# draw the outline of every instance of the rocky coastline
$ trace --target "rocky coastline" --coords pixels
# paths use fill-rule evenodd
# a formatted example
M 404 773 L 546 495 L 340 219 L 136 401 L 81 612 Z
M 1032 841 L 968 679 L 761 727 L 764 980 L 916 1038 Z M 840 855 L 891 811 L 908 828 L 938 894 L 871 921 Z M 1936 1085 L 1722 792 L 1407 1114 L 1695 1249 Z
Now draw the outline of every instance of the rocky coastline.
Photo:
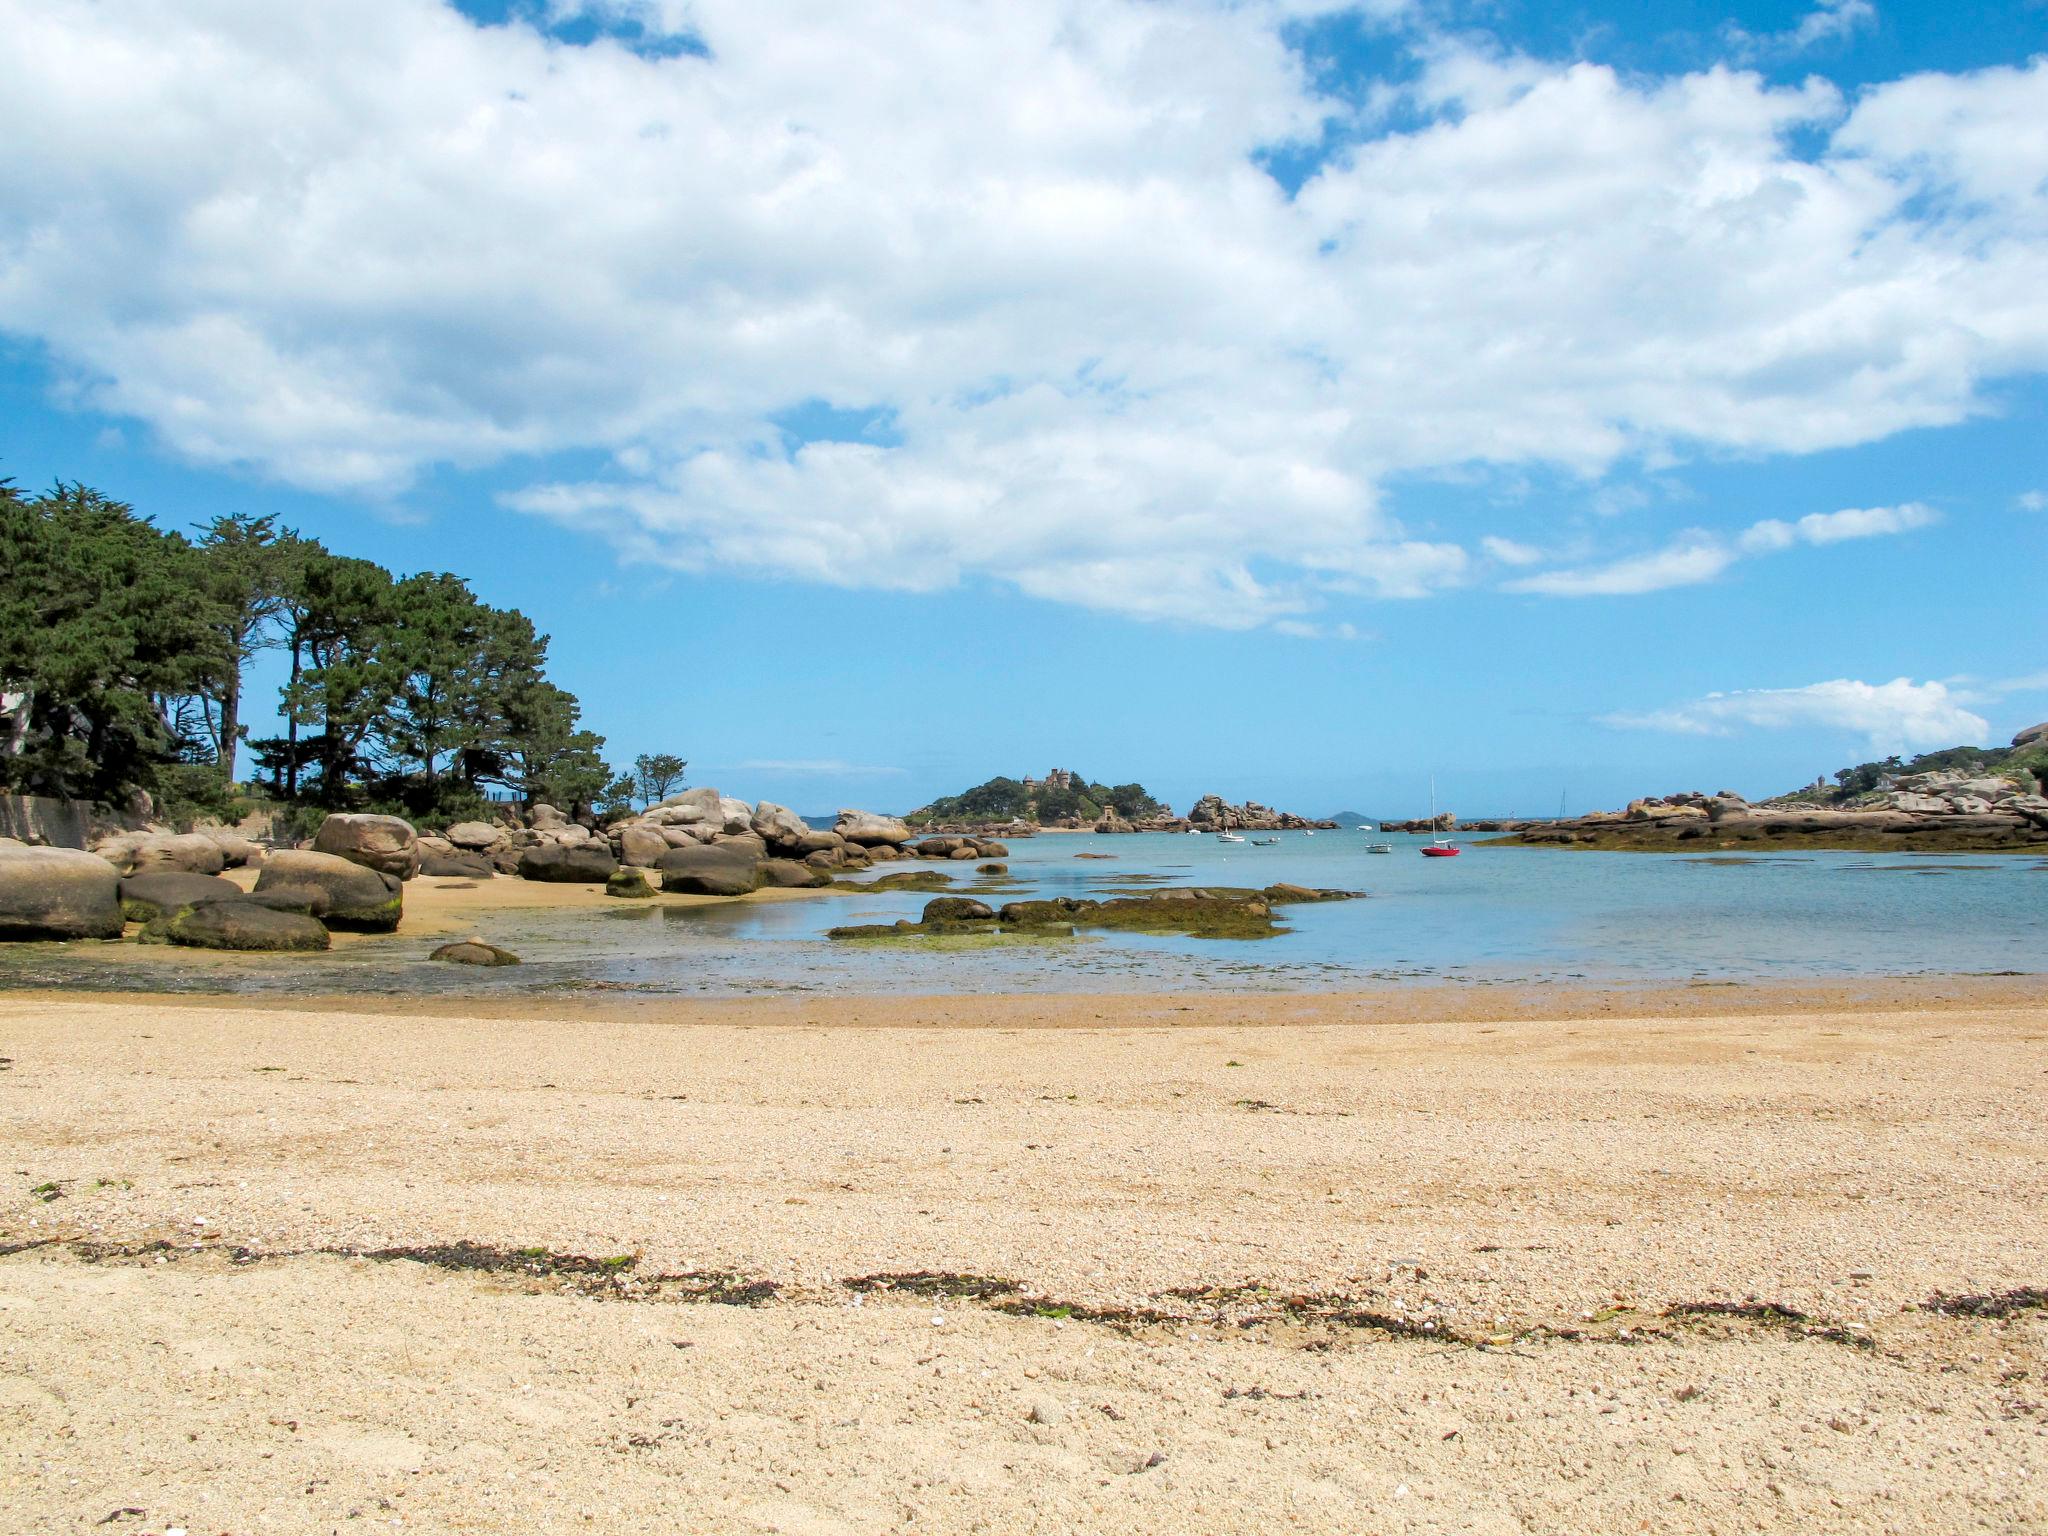
M 984 864 L 1007 856 L 1007 844 L 982 835 L 915 835 L 901 819 L 857 809 L 842 810 L 831 829 L 814 828 L 789 808 L 765 801 L 751 804 L 705 787 L 669 797 L 634 815 L 606 823 L 571 817 L 544 803 L 497 821 L 468 821 L 424 833 L 397 815 L 330 814 L 303 848 L 248 836 L 229 828 L 121 830 L 97 837 L 88 849 L 56 848 L 0 837 L 0 941 L 121 940 L 218 950 L 323 951 L 335 932 L 388 934 L 401 927 L 405 885 L 421 876 L 478 882 L 509 878 L 541 883 L 598 886 L 622 900 L 670 895 L 737 898 L 766 889 L 829 889 L 840 879 L 898 859 Z M 434 958 L 466 963 L 507 964 L 503 951 L 486 960 L 468 953 L 473 944 L 445 946 Z M 243 884 L 224 876 L 242 870 Z
M 2048 796 L 2031 770 L 2022 766 L 1986 770 L 1965 768 L 1882 776 L 1870 790 L 1826 804 L 1826 785 L 1753 805 L 1730 789 L 1711 794 L 1694 791 L 1632 800 L 1626 807 L 1565 820 L 1493 824 L 1511 835 L 1494 840 L 1497 845 L 1655 852 L 1786 847 L 1883 852 L 2048 852 Z M 2048 723 L 2021 732 L 2012 740 L 2015 750 L 2048 743 Z

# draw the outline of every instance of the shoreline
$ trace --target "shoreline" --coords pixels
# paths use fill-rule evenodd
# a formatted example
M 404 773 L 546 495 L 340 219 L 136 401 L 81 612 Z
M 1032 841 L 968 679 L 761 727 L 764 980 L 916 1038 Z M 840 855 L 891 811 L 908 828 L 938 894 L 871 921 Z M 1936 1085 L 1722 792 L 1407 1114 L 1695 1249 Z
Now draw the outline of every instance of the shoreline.
M 186 1010 L 231 1009 L 273 1014 L 398 1013 L 444 1019 L 573 1019 L 580 1022 L 969 1029 L 1156 1028 L 1184 1027 L 1216 1014 L 1266 1014 L 1253 1027 L 1287 1027 L 1309 1011 L 1355 1011 L 1360 1025 L 1537 1022 L 1616 1014 L 1650 1020 L 1745 1018 L 1790 1013 L 1820 1016 L 2048 1008 L 2048 972 L 1630 982 L 1631 983 L 1419 980 L 1366 988 L 1277 990 L 1002 992 L 866 992 L 855 994 L 640 994 L 599 987 L 542 992 L 411 995 L 371 992 L 293 993 L 62 987 L 0 988 L 0 1018 L 10 1005 L 113 1004 Z M 921 1017 L 907 1025 L 894 1017 L 906 1010 Z

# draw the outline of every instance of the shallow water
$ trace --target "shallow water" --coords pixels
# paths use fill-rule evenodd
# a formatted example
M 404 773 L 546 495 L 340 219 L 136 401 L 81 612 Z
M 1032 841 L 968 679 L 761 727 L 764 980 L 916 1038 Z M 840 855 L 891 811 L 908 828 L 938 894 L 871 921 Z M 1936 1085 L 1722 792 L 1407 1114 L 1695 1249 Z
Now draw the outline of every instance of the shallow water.
M 624 901 L 602 911 L 509 910 L 487 918 L 485 936 L 520 953 L 527 964 L 493 971 L 426 963 L 430 942 L 400 934 L 317 958 L 160 954 L 141 960 L 128 945 L 14 946 L 0 950 L 0 985 L 406 995 L 612 990 L 661 995 L 793 993 L 938 993 L 1216 989 L 1330 990 L 1416 980 L 1656 982 L 2048 970 L 2048 862 L 2032 857 L 1813 852 L 1703 857 L 1539 850 L 1470 844 L 1456 861 L 1419 858 L 1424 837 L 1390 836 L 1395 854 L 1368 855 L 1365 834 L 1282 834 L 1278 847 L 1220 843 L 1208 835 L 1048 836 L 1011 843 L 1010 876 L 988 881 L 956 862 L 954 889 L 1000 901 L 1031 896 L 1108 894 L 1126 885 L 1296 883 L 1367 891 L 1369 900 L 1280 908 L 1285 933 L 1255 942 L 1118 934 L 1024 943 L 832 942 L 823 936 L 832 925 L 916 918 L 929 893 L 843 893 L 775 903 L 686 906 Z

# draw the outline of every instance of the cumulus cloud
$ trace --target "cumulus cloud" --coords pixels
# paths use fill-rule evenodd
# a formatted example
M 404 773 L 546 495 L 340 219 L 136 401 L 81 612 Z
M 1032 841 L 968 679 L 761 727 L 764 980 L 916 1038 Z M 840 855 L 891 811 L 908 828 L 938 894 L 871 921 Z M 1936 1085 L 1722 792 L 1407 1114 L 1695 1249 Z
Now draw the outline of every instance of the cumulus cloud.
M 637 34 L 573 45 L 527 21 L 480 26 L 439 0 L 0 1 L 0 90 L 23 134 L 0 157 L 0 330 L 38 342 L 82 402 L 141 422 L 178 453 L 321 489 L 397 497 L 427 467 L 512 467 L 574 453 L 576 472 L 529 470 L 506 504 L 602 535 L 631 560 L 915 590 L 976 578 L 1131 615 L 1237 626 L 1300 622 L 1346 598 L 1414 597 L 1471 579 L 1470 533 L 1404 528 L 1380 489 L 1397 475 L 1547 465 L 1596 479 L 1622 460 L 1839 448 L 1972 415 L 1987 379 L 2048 367 L 2048 147 L 2031 127 L 2048 107 L 2048 64 L 1906 79 L 1845 98 L 1821 81 L 1785 89 L 1728 68 L 1644 79 L 1417 32 L 1416 69 L 1380 86 L 1404 126 L 1337 149 L 1292 196 L 1261 168 L 1271 149 L 1345 141 L 1360 125 L 1289 49 L 1290 26 L 1319 0 L 1021 0 L 1008 4 L 555 0 L 549 19 L 631 20 Z M 1706 571 L 1734 537 L 1713 532 L 1594 584 Z M 783 425 L 812 404 L 887 426 L 858 442 L 821 441 Z M 688 49 L 639 47 L 646 33 L 687 37 Z
M 2021 511 L 2038 512 L 2048 509 L 2048 494 L 2037 490 L 2023 493 L 2016 498 L 2016 505 Z
M 1795 688 L 1746 690 L 1712 694 L 1688 704 L 1642 714 L 1619 713 L 1603 717 L 1601 723 L 1619 728 L 1723 736 L 1745 729 L 1820 729 L 1852 732 L 1863 737 L 1877 754 L 1934 749 L 1986 740 L 1988 721 L 1964 708 L 1942 682 L 1899 678 L 1881 685 L 1842 678 Z
M 1711 581 L 1744 557 L 1781 552 L 1801 544 L 1823 546 L 1850 540 L 1909 532 L 1939 522 L 1939 514 L 1921 503 L 1810 514 L 1793 521 L 1769 519 L 1756 522 L 1731 539 L 1692 529 L 1662 550 L 1593 567 L 1542 572 L 1503 584 L 1508 591 L 1570 597 L 1642 594 Z

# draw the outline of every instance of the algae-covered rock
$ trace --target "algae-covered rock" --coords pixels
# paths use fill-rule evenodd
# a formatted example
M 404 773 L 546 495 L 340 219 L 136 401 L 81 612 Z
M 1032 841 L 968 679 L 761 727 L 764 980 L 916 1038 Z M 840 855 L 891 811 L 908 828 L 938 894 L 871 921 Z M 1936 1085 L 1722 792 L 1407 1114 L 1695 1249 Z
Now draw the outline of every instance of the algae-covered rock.
M 987 904 L 973 898 L 958 896 L 940 896 L 927 903 L 923 911 L 921 921 L 926 924 L 994 919 L 997 913 Z
M 161 923 L 162 936 L 174 945 L 219 950 L 277 952 L 311 952 L 327 950 L 331 942 L 327 928 L 311 915 L 279 911 L 252 901 L 237 899 L 210 901 L 180 909 L 166 916 Z
M 648 880 L 644 869 L 633 866 L 617 868 L 606 880 L 605 894 L 609 896 L 632 899 L 646 899 L 655 897 L 658 893 L 655 888 Z
M 171 911 L 212 901 L 245 899 L 242 890 L 232 882 L 216 876 L 170 871 L 128 876 L 120 882 L 121 912 L 127 921 L 146 924 Z

